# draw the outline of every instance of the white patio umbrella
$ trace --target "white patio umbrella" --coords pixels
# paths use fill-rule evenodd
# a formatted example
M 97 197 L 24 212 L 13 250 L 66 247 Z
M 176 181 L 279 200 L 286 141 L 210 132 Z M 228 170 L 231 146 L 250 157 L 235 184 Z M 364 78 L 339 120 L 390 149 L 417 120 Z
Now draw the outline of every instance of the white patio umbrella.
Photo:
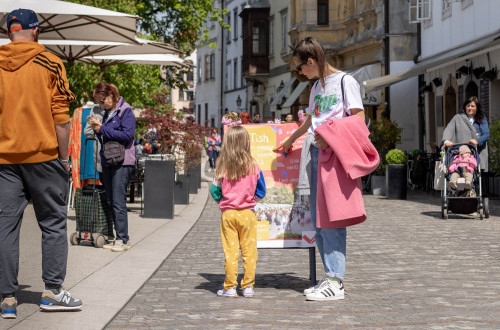
M 99 41 L 109 41 L 125 43 L 136 43 L 136 21 L 141 17 L 84 5 L 55 0 L 0 0 L 0 35 L 6 36 L 7 32 L 6 27 L 6 16 L 13 10 L 21 8 L 30 9 L 36 12 L 41 26 L 46 28 L 41 30 L 41 38 L 47 40 L 76 40 Z
M 114 55 L 92 56 L 85 57 L 80 61 L 106 67 L 112 65 L 124 63 L 135 64 L 146 64 L 155 65 L 174 66 L 180 68 L 188 68 L 192 66 L 184 60 L 177 56 L 172 54 L 128 54 Z

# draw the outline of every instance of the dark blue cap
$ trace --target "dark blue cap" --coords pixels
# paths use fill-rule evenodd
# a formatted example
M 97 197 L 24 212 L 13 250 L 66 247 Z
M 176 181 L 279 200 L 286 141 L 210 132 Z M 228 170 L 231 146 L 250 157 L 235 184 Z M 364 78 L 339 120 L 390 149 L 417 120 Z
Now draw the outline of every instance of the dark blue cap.
M 23 30 L 32 29 L 39 26 L 39 22 L 36 14 L 33 10 L 27 9 L 18 9 L 13 11 L 8 15 L 7 20 L 7 30 L 10 32 L 15 32 L 10 30 L 11 23 L 14 21 L 18 21 L 20 23 Z M 21 30 L 19 28 L 15 30 Z

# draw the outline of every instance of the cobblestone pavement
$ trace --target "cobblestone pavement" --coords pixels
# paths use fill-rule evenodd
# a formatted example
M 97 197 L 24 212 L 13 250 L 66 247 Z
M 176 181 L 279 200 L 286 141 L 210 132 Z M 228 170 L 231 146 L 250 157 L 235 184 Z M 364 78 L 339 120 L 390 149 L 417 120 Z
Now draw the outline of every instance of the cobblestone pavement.
M 222 328 L 233 329 L 274 327 L 291 329 L 328 328 L 368 328 L 427 329 L 460 328 L 492 329 L 500 326 L 500 201 L 490 201 L 491 218 L 481 221 L 477 218 L 450 215 L 450 220 L 440 219 L 440 197 L 420 192 L 411 192 L 407 201 L 395 201 L 367 194 L 365 201 L 369 219 L 364 223 L 348 229 L 347 264 L 344 300 L 327 302 L 306 302 L 301 292 L 309 285 L 308 250 L 259 249 L 255 298 L 223 298 L 215 296 L 224 279 L 223 258 L 219 229 L 220 213 L 215 202 L 210 197 L 199 220 L 184 239 L 137 294 L 108 325 L 108 329 L 139 328 Z M 323 274 L 320 259 L 317 255 L 319 277 Z

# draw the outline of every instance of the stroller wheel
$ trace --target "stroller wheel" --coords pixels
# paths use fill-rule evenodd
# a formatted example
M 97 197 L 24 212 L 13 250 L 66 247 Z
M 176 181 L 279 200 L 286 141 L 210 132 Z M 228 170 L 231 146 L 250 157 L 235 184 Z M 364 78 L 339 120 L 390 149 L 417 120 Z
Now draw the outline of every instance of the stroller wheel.
M 484 214 L 485 218 L 489 218 L 489 198 L 487 197 L 485 197 L 483 201 L 484 209 Z
M 481 209 L 479 209 L 480 220 L 483 220 L 484 216 L 484 211 L 481 207 Z
M 447 209 L 446 207 L 442 207 L 442 218 L 446 220 L 448 219 L 448 214 Z

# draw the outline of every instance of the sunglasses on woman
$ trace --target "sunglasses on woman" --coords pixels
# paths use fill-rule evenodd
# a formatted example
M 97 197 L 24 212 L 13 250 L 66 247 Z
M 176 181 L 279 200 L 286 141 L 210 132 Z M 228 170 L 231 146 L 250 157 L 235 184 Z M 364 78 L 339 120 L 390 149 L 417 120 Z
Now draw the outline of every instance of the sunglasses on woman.
M 297 66 L 296 65 L 296 69 L 300 72 L 302 71 L 302 66 L 306 64 L 307 64 L 308 60 L 306 60 L 300 64 Z

